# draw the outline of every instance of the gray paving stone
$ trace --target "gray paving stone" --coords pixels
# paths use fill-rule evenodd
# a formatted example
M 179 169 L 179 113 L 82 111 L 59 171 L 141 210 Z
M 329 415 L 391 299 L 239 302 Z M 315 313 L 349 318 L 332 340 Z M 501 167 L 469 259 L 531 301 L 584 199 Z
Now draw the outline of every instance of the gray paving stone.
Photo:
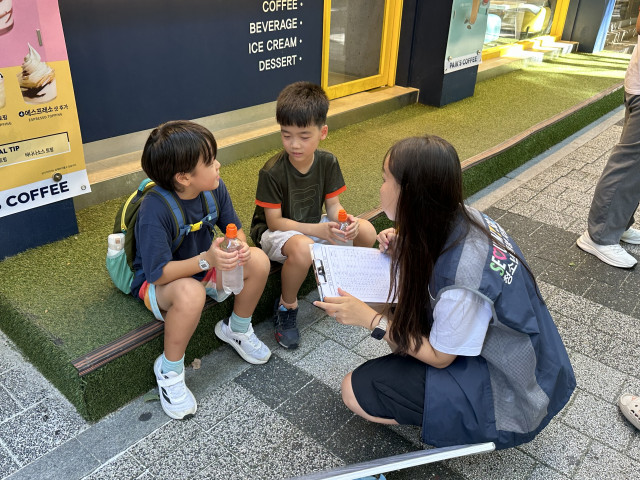
M 48 389 L 49 387 L 47 383 L 41 380 L 39 376 L 36 377 L 24 367 L 16 367 L 0 375 L 0 382 L 10 393 L 13 398 L 18 401 L 19 405 L 23 408 L 27 408 L 38 403 L 51 396 Z M 60 394 L 56 391 L 53 395 Z
M 496 451 L 485 454 L 459 458 L 446 461 L 446 465 L 455 471 L 461 473 L 468 480 L 507 479 L 514 480 L 528 478 L 537 462 L 534 459 L 516 448 Z
M 276 408 L 301 389 L 312 381 L 313 377 L 304 371 L 284 360 L 274 355 L 267 364 L 258 366 L 260 368 L 250 368 L 234 379 L 234 382 L 246 389 L 248 392 L 271 408 Z
M 223 420 L 236 411 L 243 408 L 248 402 L 254 398 L 248 391 L 234 382 L 229 382 L 216 388 L 200 401 L 197 413 L 190 421 L 197 423 L 203 430 L 209 431 Z
M 603 306 L 589 300 L 557 288 L 555 296 L 547 301 L 548 308 L 566 317 L 581 321 L 586 323 L 590 323 L 592 319 L 598 318 Z
M 558 329 L 559 333 L 566 348 L 591 357 L 601 362 L 609 364 L 604 360 L 610 355 L 610 351 L 612 347 L 613 338 L 605 333 L 595 330 L 591 325 L 582 323 L 578 320 L 569 319 L 561 315 L 553 315 L 554 321 Z
M 349 349 L 353 348 L 365 338 L 370 336 L 370 331 L 361 327 L 339 324 L 333 317 L 326 316 L 314 324 L 312 328 L 327 337 L 333 340 L 337 343 Z
M 580 480 L 593 480 L 595 474 L 599 480 L 616 480 L 637 478 L 640 474 L 640 463 L 632 459 L 597 442 L 594 442 L 575 475 L 573 479 Z
M 575 295 L 583 295 L 593 283 L 592 279 L 584 277 L 576 273 L 575 268 L 569 264 L 565 265 L 559 265 L 551 263 L 540 276 L 540 280 L 554 285 L 561 288 L 563 290 L 574 294 Z
M 366 359 L 371 359 L 380 357 L 391 353 L 391 350 L 387 342 L 374 339 L 368 334 L 364 339 L 351 350 L 358 355 L 363 357 Z
M 580 388 L 610 403 L 615 404 L 619 395 L 620 390 L 625 383 L 627 376 L 616 369 L 606 365 L 592 358 L 577 352 L 573 352 L 570 356 L 577 382 Z
M 498 208 L 494 205 L 493 206 L 486 208 L 482 211 L 486 214 L 491 218 L 497 221 L 499 221 L 507 212 L 506 210 Z
M 532 213 L 531 218 L 549 225 L 564 229 L 571 225 L 575 221 L 575 217 L 571 215 L 571 210 L 564 213 L 547 209 L 544 205 L 534 204 L 537 206 L 536 210 Z
M 327 449 L 344 460 L 347 465 L 391 456 L 417 450 L 411 443 L 383 425 L 372 423 L 354 415 L 351 420 L 336 432 L 326 443 Z
M 560 197 L 563 199 L 573 205 L 580 208 L 584 211 L 588 211 L 590 207 L 592 200 L 592 196 L 586 193 L 564 188 Z M 555 185 L 553 186 L 555 189 L 559 189 L 563 187 L 561 187 Z
M 602 152 L 606 152 L 613 148 L 617 144 L 620 139 L 622 128 L 615 126 L 607 130 L 588 142 L 586 145 L 597 150 Z
M 587 298 L 604 306 L 626 314 L 632 315 L 637 308 L 640 299 L 635 291 L 635 286 L 631 285 L 629 281 L 627 281 L 618 287 L 610 285 L 594 280 L 589 289 L 584 294 Z
M 529 480 L 562 480 L 570 478 L 544 465 L 537 464 L 528 479 Z
M 299 361 L 297 365 L 336 391 L 339 391 L 343 377 L 348 373 L 364 362 L 363 358 L 331 340 L 325 340 L 318 348 Z
M 148 466 L 148 472 L 153 478 L 165 480 L 188 479 L 192 478 L 207 466 L 215 461 L 216 456 L 214 452 L 221 452 L 222 446 L 217 444 L 213 437 L 205 433 L 193 437 L 186 442 L 177 442 L 164 451 L 162 456 L 158 458 L 155 462 Z
M 607 308 L 602 308 L 594 322 L 594 326 L 598 329 L 609 333 L 613 336 L 640 346 L 640 331 L 638 328 L 638 319 L 629 315 Z
M 12 395 L 11 396 L 3 384 L 0 388 L 0 422 L 6 420 L 22 411 L 23 409 L 15 400 Z
M 530 190 L 525 187 L 521 187 L 514 190 L 495 203 L 494 206 L 499 209 L 508 210 L 512 207 L 517 203 L 526 203 L 538 193 L 534 190 Z
M 539 206 L 533 202 L 517 202 L 507 210 L 510 212 L 528 218 L 532 218 L 535 213 L 539 210 Z
M 164 425 L 153 432 L 128 449 L 129 454 L 144 466 L 149 467 L 156 462 L 160 460 L 174 450 L 183 445 L 187 444 L 197 437 L 206 435 L 204 431 L 193 419 L 183 421 L 179 421 L 173 420 Z
M 244 463 L 229 452 L 222 446 L 216 447 L 219 443 L 213 442 L 210 449 L 210 460 L 208 465 L 197 474 L 193 476 L 193 480 L 245 480 L 249 478 L 255 478 Z
M 534 440 L 526 444 L 520 446 L 519 449 L 528 454 L 538 461 L 559 471 L 566 475 L 571 475 L 579 464 L 582 457 L 588 449 L 590 442 L 589 438 L 575 430 L 554 419 Z
M 105 465 L 103 465 L 97 470 L 86 476 L 83 480 L 101 480 L 124 479 L 131 479 L 136 478 L 145 472 L 145 468 L 136 460 L 126 452 L 116 457 Z
M 611 346 L 609 354 L 601 359 L 602 362 L 630 375 L 636 377 L 640 377 L 640 372 L 631 360 L 632 359 L 640 358 L 640 346 L 617 339 L 615 339 Z
M 576 190 L 576 191 L 585 193 L 588 192 L 591 187 L 591 183 L 576 178 L 566 177 L 562 177 L 555 181 L 555 185 L 566 188 Z
M 163 412 L 159 401 L 151 402 L 145 402 L 140 398 L 85 430 L 77 436 L 77 440 L 94 456 L 103 463 L 125 450 L 145 436 L 171 420 Z
M 331 453 L 315 440 L 305 436 L 295 435 L 270 451 L 263 451 L 257 463 L 257 468 L 251 472 L 254 478 L 279 480 L 284 478 L 297 477 L 316 472 L 326 471 L 344 465 L 343 461 Z
M 300 433 L 297 429 L 287 420 L 256 399 L 250 398 L 245 403 L 242 409 L 237 410 L 223 420 L 213 429 L 209 433 L 227 448 L 244 461 L 251 471 L 256 465 L 255 452 L 262 451 L 270 451 L 281 443 L 287 438 Z
M 563 194 L 567 189 L 564 187 L 558 186 L 554 184 L 550 184 L 542 190 L 541 189 L 540 194 L 543 194 L 552 197 L 559 198 L 563 198 Z
M 579 251 L 584 260 L 576 266 L 576 273 L 593 279 L 599 282 L 616 287 L 620 287 L 624 281 L 628 278 L 629 272 L 625 269 L 613 267 L 601 261 L 594 256 L 582 251 L 576 247 L 576 251 Z
M 563 417 L 562 421 L 587 436 L 616 450 L 623 452 L 631 442 L 633 434 L 633 429 L 619 412 L 617 407 L 583 391 L 578 391 Z
M 27 464 L 66 442 L 86 428 L 86 424 L 76 412 L 68 407 L 67 403 L 57 399 L 49 399 L 45 402 L 39 403 L 0 424 L 0 438 L 22 466 Z
M 81 478 L 93 471 L 100 463 L 74 439 L 72 439 L 53 450 L 52 450 L 36 462 L 31 463 L 25 467 L 17 471 L 7 478 L 13 480 L 49 480 L 72 479 Z
M 3 446 L 0 449 L 0 478 L 5 478 L 20 468 L 20 466 L 12 457 L 9 451 Z
M 340 395 L 317 380 L 314 380 L 292 395 L 275 410 L 297 428 L 320 442 L 324 442 L 351 419 L 354 415 L 344 404 Z

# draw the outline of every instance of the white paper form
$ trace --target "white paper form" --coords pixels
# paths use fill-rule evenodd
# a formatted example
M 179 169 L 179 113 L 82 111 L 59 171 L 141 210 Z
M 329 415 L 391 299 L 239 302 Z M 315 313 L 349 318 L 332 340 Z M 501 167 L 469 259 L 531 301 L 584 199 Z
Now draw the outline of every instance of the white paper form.
M 313 260 L 313 266 L 319 292 L 321 298 L 339 296 L 338 288 L 342 289 L 359 299 L 368 303 L 383 303 L 387 301 L 390 283 L 390 256 L 372 248 L 314 244 L 310 246 Z

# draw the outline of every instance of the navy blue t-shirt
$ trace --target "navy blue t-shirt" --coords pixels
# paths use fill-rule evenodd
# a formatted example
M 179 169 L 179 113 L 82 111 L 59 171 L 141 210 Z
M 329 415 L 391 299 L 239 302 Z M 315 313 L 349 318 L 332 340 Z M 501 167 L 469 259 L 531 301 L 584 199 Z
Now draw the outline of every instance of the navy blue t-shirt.
M 142 200 L 135 225 L 136 255 L 133 264 L 135 272 L 142 271 L 141 275 L 136 275 L 131 286 L 131 294 L 137 298 L 139 290 L 145 280 L 152 284 L 161 277 L 164 266 L 172 260 L 182 260 L 191 258 L 210 248 L 213 239 L 213 235 L 209 228 L 204 227 L 197 231 L 185 236 L 182 243 L 176 252 L 172 254 L 171 248 L 175 226 L 173 216 L 164 199 L 157 195 L 147 194 Z M 212 222 L 224 233 L 228 224 L 233 223 L 240 229 L 242 225 L 234 209 L 227 188 L 220 179 L 219 187 L 212 192 L 218 203 L 218 218 Z M 200 196 L 189 200 L 179 200 L 185 214 L 186 223 L 195 223 L 201 220 L 206 214 Z M 197 279 L 203 279 L 205 271 L 192 276 Z

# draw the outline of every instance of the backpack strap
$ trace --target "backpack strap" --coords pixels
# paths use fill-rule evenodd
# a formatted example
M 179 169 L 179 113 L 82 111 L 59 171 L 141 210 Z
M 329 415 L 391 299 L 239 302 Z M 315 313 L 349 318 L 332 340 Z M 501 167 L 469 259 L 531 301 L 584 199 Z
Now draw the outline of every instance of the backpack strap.
M 193 231 L 197 231 L 201 229 L 203 225 L 209 227 L 212 233 L 214 230 L 214 226 L 212 222 L 217 219 L 217 203 L 211 191 L 202 192 L 201 197 L 204 211 L 208 212 L 203 219 L 194 224 L 187 224 L 185 218 L 184 212 L 179 202 L 174 193 L 155 185 L 152 191 L 162 196 L 172 214 L 176 228 L 174 232 L 172 244 L 171 248 L 173 252 L 177 251 L 185 236 Z
M 191 231 L 196 231 L 205 226 L 209 227 L 211 232 L 214 233 L 214 225 L 218 217 L 218 204 L 212 191 L 203 191 L 200 195 L 203 207 L 203 211 L 207 212 L 203 219 L 192 225 Z

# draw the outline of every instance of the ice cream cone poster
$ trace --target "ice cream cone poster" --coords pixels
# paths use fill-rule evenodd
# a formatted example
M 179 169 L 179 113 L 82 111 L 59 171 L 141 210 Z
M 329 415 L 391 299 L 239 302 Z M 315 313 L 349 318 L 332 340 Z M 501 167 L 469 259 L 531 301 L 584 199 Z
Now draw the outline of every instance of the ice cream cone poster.
M 91 192 L 85 167 L 81 136 L 67 54 L 57 0 L 0 0 L 0 217 Z

